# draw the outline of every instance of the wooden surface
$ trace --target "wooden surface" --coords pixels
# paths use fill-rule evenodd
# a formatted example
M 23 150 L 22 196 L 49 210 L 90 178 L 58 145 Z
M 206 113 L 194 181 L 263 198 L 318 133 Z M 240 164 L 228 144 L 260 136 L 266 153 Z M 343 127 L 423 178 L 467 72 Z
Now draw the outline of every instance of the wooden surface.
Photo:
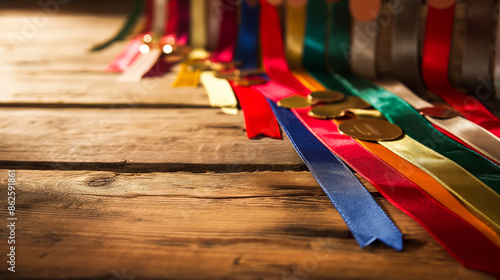
M 6 220 L 7 169 L 17 169 L 17 273 L 8 272 L 4 264 L 0 269 L 0 279 L 485 279 L 493 279 L 487 275 L 464 268 L 447 254 L 420 225 L 394 207 L 366 182 L 362 181 L 404 234 L 404 251 L 396 252 L 379 243 L 360 250 L 338 213 L 297 156 L 289 142 L 267 139 L 247 140 L 242 116 L 222 115 L 218 109 L 209 108 L 204 89 L 170 89 L 172 76 L 131 84 L 117 84 L 116 75 L 100 72 L 124 45 L 120 43 L 101 53 L 88 55 L 86 51 L 91 45 L 113 34 L 123 19 L 119 12 L 127 10 L 127 4 L 121 5 L 116 16 L 107 0 L 100 6 L 99 16 L 88 13 L 90 9 L 80 1 L 71 1 L 39 28 L 35 36 L 20 45 L 12 46 L 6 39 L 12 30 L 19 31 L 24 20 L 40 9 L 25 10 L 16 0 L 0 3 L 0 144 L 1 219 Z M 8 229 L 3 226 L 0 230 L 0 261 L 5 264 Z

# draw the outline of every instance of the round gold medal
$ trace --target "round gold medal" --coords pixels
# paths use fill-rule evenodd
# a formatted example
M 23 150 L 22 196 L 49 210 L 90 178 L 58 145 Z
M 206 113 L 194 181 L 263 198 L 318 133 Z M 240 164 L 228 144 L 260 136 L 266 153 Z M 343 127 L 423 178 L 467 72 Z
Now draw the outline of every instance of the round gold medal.
M 429 116 L 434 118 L 445 119 L 451 118 L 455 117 L 460 116 L 460 113 L 454 109 L 441 106 L 435 106 L 433 107 L 428 107 L 418 110 L 421 115 Z
M 393 140 L 401 136 L 403 133 L 402 129 L 398 126 L 389 122 L 381 120 L 373 119 L 353 119 L 342 122 L 338 127 L 338 128 L 341 133 L 358 139 L 372 141 L 382 141 Z
M 295 108 L 305 108 L 310 106 L 310 105 L 307 99 L 303 97 L 298 95 L 294 95 L 286 98 L 284 98 L 279 101 L 278 101 L 277 105 L 281 107 L 290 109 Z
M 344 95 L 344 94 L 338 91 L 328 90 L 324 90 L 326 91 L 321 91 L 311 92 L 307 97 L 310 102 L 310 103 L 314 104 L 323 103 L 335 103 L 343 100 L 345 96 Z

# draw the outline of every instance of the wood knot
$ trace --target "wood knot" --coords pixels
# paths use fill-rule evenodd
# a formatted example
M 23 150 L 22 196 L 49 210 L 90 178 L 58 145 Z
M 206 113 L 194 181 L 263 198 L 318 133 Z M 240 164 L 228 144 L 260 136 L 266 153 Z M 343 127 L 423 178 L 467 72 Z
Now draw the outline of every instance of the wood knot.
M 110 184 L 115 180 L 115 176 L 111 176 L 113 177 L 108 177 L 98 178 L 91 180 L 88 183 L 88 185 L 92 187 L 102 187 Z

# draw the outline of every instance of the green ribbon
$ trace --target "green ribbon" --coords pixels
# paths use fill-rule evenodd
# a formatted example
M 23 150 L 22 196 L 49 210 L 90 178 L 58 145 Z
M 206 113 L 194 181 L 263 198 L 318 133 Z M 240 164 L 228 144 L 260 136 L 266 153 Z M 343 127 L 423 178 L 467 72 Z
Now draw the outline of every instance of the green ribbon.
M 136 0 L 135 4 L 126 21 L 124 25 L 118 33 L 113 37 L 107 41 L 102 43 L 95 46 L 90 50 L 91 52 L 98 51 L 102 50 L 108 47 L 114 43 L 122 40 L 126 38 L 132 30 L 136 24 L 144 10 L 144 4 L 145 0 Z
M 329 88 L 362 98 L 378 110 L 390 121 L 401 127 L 407 135 L 429 148 L 454 161 L 476 177 L 500 195 L 500 167 L 496 164 L 479 154 L 463 146 L 439 132 L 409 104 L 397 96 L 369 82 L 350 73 L 348 64 L 349 58 L 349 26 L 346 22 L 345 15 L 349 15 L 348 0 L 344 0 L 331 4 L 329 9 L 326 2 L 322 0 L 310 0 L 308 6 L 307 23 L 303 65 L 308 66 L 307 60 L 324 57 L 325 49 L 325 39 L 329 33 L 328 48 L 328 65 L 330 69 L 342 74 L 328 74 L 317 67 L 307 68 L 313 77 Z M 324 10 L 329 10 L 330 14 L 329 29 L 328 34 L 324 22 L 327 22 L 328 18 Z M 323 49 L 317 47 L 323 45 Z

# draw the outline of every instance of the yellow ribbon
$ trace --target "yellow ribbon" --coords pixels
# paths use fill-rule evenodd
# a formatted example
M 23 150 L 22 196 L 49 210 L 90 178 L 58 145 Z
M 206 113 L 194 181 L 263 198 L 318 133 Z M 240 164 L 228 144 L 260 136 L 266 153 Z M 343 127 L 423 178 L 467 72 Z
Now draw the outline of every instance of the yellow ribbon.
M 407 136 L 405 136 L 396 141 L 380 141 L 379 143 L 398 155 L 426 172 L 463 202 L 492 224 L 498 229 L 500 229 L 500 196 L 471 174 L 453 161 L 430 149 Z
M 181 63 L 181 68 L 178 73 L 176 79 L 173 84 L 172 87 L 198 87 L 200 78 L 201 70 L 198 69 L 190 72 L 188 63 Z
M 287 61 L 291 69 L 302 69 L 302 59 L 304 46 L 305 26 L 306 11 L 304 7 L 295 7 L 288 2 L 286 13 L 286 47 L 285 52 Z
M 207 32 L 206 28 L 207 24 L 207 0 L 190 0 L 190 42 L 191 46 L 195 49 L 200 48 L 202 49 L 206 47 L 207 41 Z

